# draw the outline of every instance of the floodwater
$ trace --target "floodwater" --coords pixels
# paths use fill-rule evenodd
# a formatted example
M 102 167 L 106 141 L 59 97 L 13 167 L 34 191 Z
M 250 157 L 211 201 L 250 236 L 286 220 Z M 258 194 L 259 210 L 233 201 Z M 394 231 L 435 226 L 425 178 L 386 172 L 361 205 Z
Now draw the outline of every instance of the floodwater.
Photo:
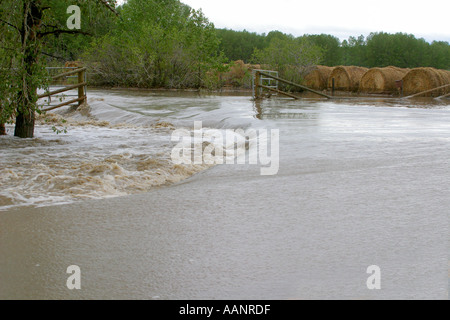
M 450 105 L 448 101 L 363 99 L 329 101 L 318 99 L 272 99 L 256 103 L 246 94 L 201 95 L 194 93 L 110 90 L 93 90 L 89 92 L 89 107 L 78 111 L 62 111 L 39 121 L 34 139 L 18 140 L 10 136 L 0 138 L 0 299 L 373 299 L 447 299 L 449 287 L 450 128 Z M 195 135 L 195 121 L 202 121 L 203 131 L 230 132 L 246 146 L 253 144 L 239 130 L 279 131 L 279 163 L 273 175 L 261 175 L 263 163 L 230 164 L 175 164 L 170 156 L 177 143 L 170 139 L 175 130 L 183 128 Z M 74 264 L 81 269 L 81 290 L 68 290 L 66 269 Z M 381 269 L 381 290 L 369 290 L 367 268 L 374 265 Z M 272 157 L 277 145 L 275 136 L 269 136 Z M 67 129 L 67 133 L 54 134 L 52 126 L 59 130 Z M 225 145 L 226 152 L 235 146 Z

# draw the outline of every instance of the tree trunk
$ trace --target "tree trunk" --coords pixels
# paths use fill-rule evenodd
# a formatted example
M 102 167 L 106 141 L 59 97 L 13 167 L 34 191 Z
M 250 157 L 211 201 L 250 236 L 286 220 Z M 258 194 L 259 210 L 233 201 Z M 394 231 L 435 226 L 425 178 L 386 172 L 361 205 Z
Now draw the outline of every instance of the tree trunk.
M 16 117 L 15 136 L 22 138 L 32 138 L 34 135 L 35 113 L 37 96 L 37 88 L 33 76 L 34 66 L 38 63 L 39 51 L 39 40 L 37 34 L 41 26 L 43 13 L 41 0 L 26 0 L 23 9 L 25 19 L 24 19 L 21 31 L 22 45 L 24 52 L 24 63 L 25 71 L 23 81 L 24 87 L 22 91 L 18 96 L 22 105 L 17 108 L 16 113 Z
M 23 112 L 18 113 L 16 117 L 15 134 L 13 134 L 17 137 L 24 138 L 33 138 L 34 134 L 35 116 L 35 115 L 34 111 L 32 111 L 27 114 L 21 113 Z
M 0 123 L 0 135 L 6 135 L 6 130 L 5 125 L 4 123 Z

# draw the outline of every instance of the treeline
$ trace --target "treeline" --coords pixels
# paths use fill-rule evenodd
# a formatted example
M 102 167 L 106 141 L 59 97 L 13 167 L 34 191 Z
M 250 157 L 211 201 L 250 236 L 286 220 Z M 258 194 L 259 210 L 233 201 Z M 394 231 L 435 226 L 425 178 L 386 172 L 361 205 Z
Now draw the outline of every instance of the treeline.
M 61 64 L 60 58 L 68 60 L 81 60 L 89 69 L 91 85 L 155 88 L 200 88 L 217 89 L 225 84 L 223 73 L 229 71 L 227 64 L 234 61 L 241 60 L 247 63 L 266 66 L 279 71 L 281 76 L 293 81 L 301 81 L 314 64 L 320 64 L 328 66 L 353 65 L 371 68 L 394 65 L 398 67 L 409 68 L 428 66 L 443 69 L 450 69 L 450 45 L 446 42 L 428 42 L 408 34 L 371 33 L 368 37 L 352 37 L 341 42 L 336 36 L 324 34 L 297 37 L 277 31 L 262 34 L 224 29 L 215 29 L 213 23 L 200 11 L 195 10 L 177 0 L 130 0 L 118 9 L 120 19 L 103 11 L 100 17 L 92 16 L 90 6 L 80 4 L 83 11 L 83 22 L 88 34 L 73 35 L 63 34 L 48 40 L 46 51 L 48 64 Z
M 209 22 L 202 12 L 193 9 L 177 0 L 130 0 L 120 9 L 120 18 L 105 36 L 94 38 L 90 45 L 80 56 L 81 60 L 89 66 L 91 75 L 91 81 L 98 85 L 118 86 L 178 88 L 199 87 L 208 86 L 208 79 L 213 77 L 209 71 L 220 69 L 224 59 L 218 51 L 219 40 L 216 34 L 213 24 Z
M 62 34 L 49 38 L 43 51 L 48 65 L 60 65 L 62 61 L 81 60 L 89 69 L 90 85 L 154 88 L 200 88 L 217 89 L 224 85 L 223 73 L 229 71 L 227 64 L 234 61 L 241 60 L 247 63 L 266 66 L 279 71 L 281 76 L 293 81 L 301 81 L 313 65 L 320 64 L 328 66 L 353 65 L 371 68 L 394 65 L 398 67 L 409 68 L 428 66 L 443 69 L 450 69 L 450 45 L 446 42 L 428 42 L 408 34 L 371 33 L 368 37 L 352 37 L 341 42 L 337 37 L 328 34 L 295 36 L 276 31 L 262 34 L 224 29 L 215 29 L 213 23 L 200 11 L 195 10 L 177 0 L 129 0 L 124 5 L 117 8 L 120 18 L 103 11 L 96 11 L 97 15 L 93 15 L 92 4 L 78 0 L 82 10 L 84 35 Z M 60 21 L 67 18 L 63 7 L 55 6 L 61 14 Z
M 219 51 L 223 52 L 230 61 L 241 60 L 250 63 L 260 63 L 254 56 L 255 50 L 259 51 L 268 48 L 274 39 L 280 39 L 285 41 L 294 40 L 307 42 L 320 48 L 320 64 L 328 66 L 349 65 L 362 66 L 368 68 L 390 66 L 390 65 L 404 68 L 433 67 L 440 69 L 450 69 L 450 46 L 448 42 L 440 41 L 434 41 L 430 43 L 421 38 L 417 39 L 414 35 L 402 33 L 390 34 L 382 32 L 372 33 L 366 38 L 362 35 L 358 37 L 351 37 L 347 40 L 341 41 L 335 36 L 325 34 L 315 35 L 305 35 L 296 38 L 278 31 L 272 31 L 267 34 L 259 34 L 246 31 L 237 31 L 226 29 L 218 29 L 217 34 L 220 40 Z

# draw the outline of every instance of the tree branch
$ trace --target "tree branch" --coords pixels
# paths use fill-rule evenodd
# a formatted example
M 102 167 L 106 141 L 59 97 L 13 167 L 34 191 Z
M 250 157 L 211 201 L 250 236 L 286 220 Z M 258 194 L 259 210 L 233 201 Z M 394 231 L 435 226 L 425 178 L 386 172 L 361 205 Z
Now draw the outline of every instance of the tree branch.
M 105 0 L 97 0 L 105 6 L 117 16 L 119 16 L 119 13 Z
M 57 35 L 62 34 L 75 34 L 92 35 L 90 33 L 78 30 L 52 30 L 54 31 L 40 32 L 37 34 L 39 35 L 37 36 L 42 37 L 53 34 Z
M 40 53 L 46 56 L 50 57 L 63 61 L 67 61 L 67 59 L 50 54 L 43 51 L 40 52 Z
M 6 24 L 11 27 L 12 27 L 18 31 L 20 32 L 19 28 L 12 24 L 2 19 L 0 19 L 0 22 L 2 22 Z
M 2 46 L 0 46 L 0 48 L 5 50 L 14 51 L 18 49 L 16 49 L 10 48 Z

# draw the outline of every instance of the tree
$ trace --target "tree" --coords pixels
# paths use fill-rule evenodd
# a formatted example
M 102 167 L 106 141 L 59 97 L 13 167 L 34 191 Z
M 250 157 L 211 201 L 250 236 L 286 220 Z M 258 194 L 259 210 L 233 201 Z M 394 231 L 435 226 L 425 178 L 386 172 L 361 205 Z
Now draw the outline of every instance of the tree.
M 37 92 L 38 88 L 46 86 L 47 80 L 45 66 L 45 62 L 40 58 L 42 51 L 46 44 L 45 40 L 52 36 L 63 34 L 82 34 L 86 32 L 75 30 L 68 30 L 61 21 L 63 14 L 59 9 L 63 8 L 65 13 L 67 8 L 74 1 L 28 0 L 14 0 L 10 2 L 0 2 L 0 24 L 2 33 L 1 46 L 5 52 L 5 58 L 1 60 L 1 66 L 5 81 L 0 88 L 0 96 L 1 114 L 0 123 L 8 121 L 15 115 L 16 119 L 15 136 L 23 138 L 31 138 L 34 134 L 35 113 L 39 111 L 37 104 L 38 97 Z M 116 1 L 111 0 L 90 0 L 112 11 Z M 90 2 L 78 1 L 81 6 Z
M 253 56 L 253 62 L 259 64 L 268 65 L 272 70 L 277 70 L 282 78 L 298 83 L 302 82 L 305 75 L 309 73 L 312 67 L 320 63 L 323 55 L 323 50 L 319 47 L 315 45 L 307 38 L 295 38 L 292 36 L 285 35 L 280 37 L 278 36 L 273 37 L 268 47 L 262 50 L 256 49 Z
M 0 79 L 2 79 L 0 83 L 0 135 L 5 135 L 6 133 L 5 124 L 10 116 L 7 115 L 4 106 L 3 107 L 4 102 L 7 102 L 9 89 L 9 73 L 6 68 L 7 64 L 7 59 L 9 55 L 9 51 L 4 47 L 0 45 Z M 5 29 L 0 23 L 0 33 L 5 35 Z
M 381 32 L 379 33 L 371 33 L 367 40 L 367 57 L 368 67 L 383 67 L 392 65 L 397 67 L 410 68 L 423 67 L 430 66 L 439 67 L 439 63 L 443 61 L 440 57 L 441 55 L 436 52 L 434 54 L 430 52 L 430 44 L 421 38 L 417 39 L 414 35 L 402 33 L 390 34 Z
M 44 57 L 49 65 L 54 64 L 59 65 L 61 62 L 78 60 L 80 56 L 91 44 L 94 40 L 107 34 L 110 30 L 115 28 L 119 20 L 116 16 L 120 10 L 120 6 L 113 15 L 108 7 L 105 11 L 105 6 L 99 1 L 93 1 L 91 0 L 80 5 L 82 20 L 82 29 L 83 33 L 73 34 L 68 34 L 64 33 L 45 38 L 45 48 L 43 59 Z M 53 24 L 63 29 L 68 17 L 66 11 L 70 2 L 62 1 L 54 1 L 52 7 L 55 14 L 55 21 Z
M 440 41 L 433 41 L 430 46 L 430 50 L 429 57 L 433 64 L 432 66 L 436 68 L 450 70 L 450 46 L 448 42 Z
M 331 35 L 323 34 L 318 35 L 308 35 L 302 36 L 308 39 L 313 44 L 323 49 L 323 55 L 322 64 L 326 66 L 334 66 L 339 65 L 342 58 L 342 52 L 340 49 L 340 44 L 341 46 L 340 40 L 336 37 Z
M 267 47 L 266 40 L 266 36 L 255 33 L 252 33 L 245 30 L 243 31 L 237 31 L 226 29 L 217 29 L 217 35 L 220 40 L 220 45 L 219 50 L 222 51 L 227 58 L 232 61 L 242 60 L 248 63 L 251 59 L 253 53 L 255 49 L 263 49 Z
M 176 0 L 129 0 L 123 7 L 121 14 L 122 19 L 113 30 L 102 38 L 96 40 L 85 53 L 83 57 L 96 76 L 93 80 L 99 85 L 147 87 L 182 88 L 191 87 L 201 87 L 208 72 L 222 64 L 222 57 L 218 52 L 219 40 L 213 25 L 208 20 L 200 10 L 195 10 Z
M 341 47 L 342 51 L 342 60 L 340 64 L 344 65 L 367 66 L 367 61 L 366 42 L 364 36 L 360 35 L 358 38 L 351 36 L 348 40 L 344 40 Z

